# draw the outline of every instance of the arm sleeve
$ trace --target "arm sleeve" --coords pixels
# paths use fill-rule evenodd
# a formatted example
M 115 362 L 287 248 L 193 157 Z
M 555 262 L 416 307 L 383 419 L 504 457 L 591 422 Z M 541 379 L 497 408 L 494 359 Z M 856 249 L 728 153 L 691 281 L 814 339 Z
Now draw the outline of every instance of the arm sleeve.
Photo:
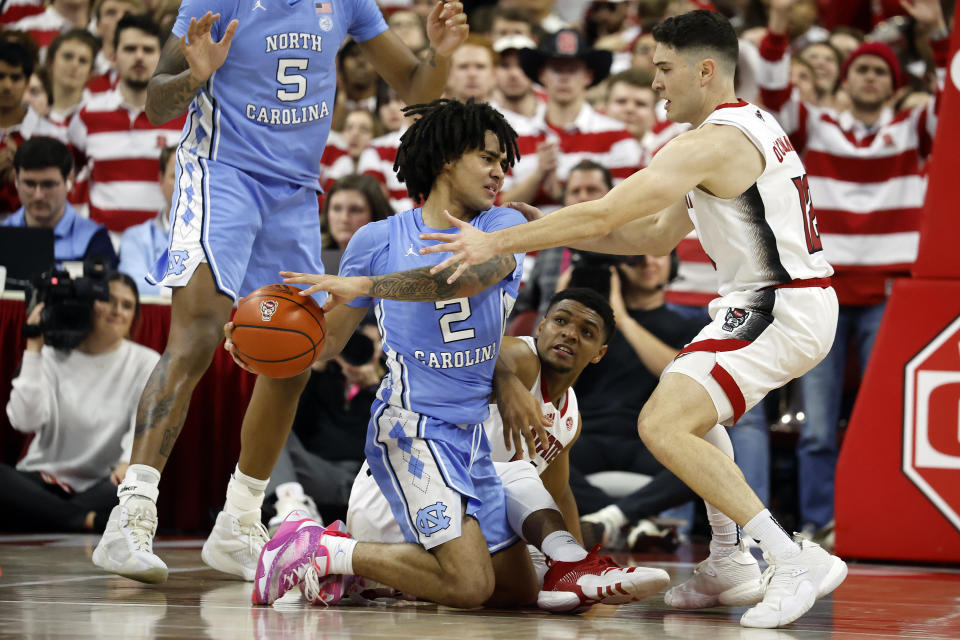
M 351 239 L 340 261 L 339 275 L 347 277 L 354 276 L 369 276 L 385 273 L 389 238 L 389 221 L 385 220 L 367 224 L 360 228 Z M 373 304 L 373 297 L 358 297 L 346 304 L 351 307 L 360 308 L 370 308 Z
M 39 433 L 48 425 L 51 419 L 54 399 L 54 383 L 44 375 L 43 353 L 24 352 L 20 374 L 12 381 L 12 390 L 6 410 L 10 423 L 16 430 L 26 433 Z
M 790 57 L 787 51 L 789 41 L 788 36 L 767 31 L 759 48 L 759 57 L 756 73 L 760 99 L 766 109 L 771 111 L 790 138 L 793 145 L 800 154 L 805 148 L 809 108 L 801 99 L 790 82 Z

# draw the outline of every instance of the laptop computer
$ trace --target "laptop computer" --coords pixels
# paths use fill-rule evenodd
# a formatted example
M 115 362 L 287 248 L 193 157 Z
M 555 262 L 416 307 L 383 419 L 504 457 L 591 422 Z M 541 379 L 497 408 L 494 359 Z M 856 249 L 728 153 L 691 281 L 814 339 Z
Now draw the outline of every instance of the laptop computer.
M 55 265 L 54 252 L 54 239 L 53 230 L 49 228 L 19 227 L 0 226 L 0 265 L 6 266 L 6 289 L 24 289 L 30 282 L 33 277 L 51 269 Z

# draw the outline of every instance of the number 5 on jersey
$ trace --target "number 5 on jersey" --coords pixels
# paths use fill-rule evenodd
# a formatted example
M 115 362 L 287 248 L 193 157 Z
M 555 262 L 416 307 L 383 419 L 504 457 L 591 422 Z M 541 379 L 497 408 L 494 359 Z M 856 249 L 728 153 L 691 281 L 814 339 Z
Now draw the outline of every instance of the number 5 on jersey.
M 307 89 L 307 79 L 303 74 L 297 73 L 291 73 L 290 69 L 302 71 L 307 71 L 309 59 L 285 58 L 278 60 L 278 65 L 276 78 L 278 82 L 286 88 L 278 89 L 276 94 L 278 99 L 285 102 L 296 101 L 301 99 L 305 96 Z
M 812 254 L 822 250 L 822 245 L 819 232 L 818 224 L 811 200 L 807 174 L 803 174 L 802 176 L 791 178 L 798 191 L 800 200 L 800 204 L 804 219 L 804 230 L 808 252 Z

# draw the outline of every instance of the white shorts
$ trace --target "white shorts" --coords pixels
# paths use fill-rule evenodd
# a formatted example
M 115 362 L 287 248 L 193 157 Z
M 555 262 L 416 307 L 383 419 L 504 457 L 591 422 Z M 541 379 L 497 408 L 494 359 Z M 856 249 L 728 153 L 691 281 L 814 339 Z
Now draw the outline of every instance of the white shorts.
M 737 292 L 713 301 L 710 305 L 710 314 L 713 319 L 680 353 L 663 373 L 682 373 L 699 382 L 711 396 L 718 414 L 718 423 L 731 427 L 741 415 L 761 401 L 769 392 L 806 373 L 822 360 L 830 350 L 835 336 L 838 316 L 838 300 L 832 287 L 809 287 L 773 289 L 749 293 Z

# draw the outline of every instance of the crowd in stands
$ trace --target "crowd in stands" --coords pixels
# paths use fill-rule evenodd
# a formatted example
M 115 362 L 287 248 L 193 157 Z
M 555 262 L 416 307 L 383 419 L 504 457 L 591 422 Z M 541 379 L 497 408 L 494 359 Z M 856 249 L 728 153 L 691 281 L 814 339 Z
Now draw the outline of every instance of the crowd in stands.
M 799 507 L 792 521 L 807 534 L 829 543 L 845 378 L 863 375 L 894 278 L 907 277 L 917 251 L 928 167 L 936 154 L 933 144 L 950 31 L 952 2 L 848 0 L 480 0 L 465 2 L 471 33 L 451 58 L 446 97 L 488 102 L 500 111 L 518 134 L 520 159 L 507 175 L 498 202 L 522 201 L 548 212 L 564 204 L 596 199 L 638 170 L 688 125 L 669 122 L 655 90 L 653 26 L 666 17 L 699 8 L 726 13 L 741 35 L 737 94 L 773 114 L 789 135 L 788 148 L 800 154 L 808 172 L 795 186 L 815 232 L 807 237 L 837 270 L 833 280 L 841 306 L 836 342 L 825 360 L 800 380 L 802 415 L 797 452 Z M 155 126 L 144 113 L 147 90 L 179 3 L 151 0 L 7 0 L 0 16 L 0 218 L 5 225 L 53 227 L 57 261 L 102 255 L 127 276 L 110 284 L 149 296 L 170 295 L 142 278 L 167 246 L 169 203 L 182 170 L 175 154 L 185 117 Z M 526 256 L 523 286 L 510 331 L 521 334 L 535 326 L 552 294 L 593 269 L 591 285 L 608 292 L 618 320 L 606 359 L 588 368 L 577 384 L 584 429 L 571 455 L 571 478 L 587 533 L 611 546 L 635 541 L 661 511 L 690 501 L 693 493 L 645 451 L 636 433 L 636 416 L 665 366 L 709 318 L 708 304 L 716 295 L 717 275 L 693 232 L 667 257 L 646 256 L 602 262 L 561 247 Z M 393 169 L 400 139 L 409 125 L 402 101 L 376 73 L 356 42 L 348 41 L 337 56 L 338 91 L 318 185 L 326 269 L 336 273 L 341 253 L 359 226 L 416 206 Z M 362 455 L 365 415 L 380 372 L 377 353 L 362 360 L 318 365 L 302 399 L 294 431 L 274 478 L 279 512 L 311 495 L 321 505 L 343 504 Z M 111 442 L 86 450 L 82 475 L 66 476 L 50 456 L 75 456 L 87 428 L 74 406 L 40 416 L 24 410 L 25 393 L 46 394 L 84 366 L 72 360 L 101 357 L 96 350 L 62 359 L 30 342 L 7 412 L 17 429 L 38 434 L 16 470 L 0 468 L 25 487 L 46 483 L 70 516 L 61 520 L 78 530 L 99 525 L 99 503 L 79 500 L 105 483 L 127 449 L 120 445 L 135 399 L 116 407 Z M 763 503 L 769 503 L 771 467 L 768 413 L 761 404 L 731 430 L 738 462 Z M 424 0 L 379 0 L 390 27 L 417 56 L 428 55 L 425 18 L 433 3 Z M 591 477 L 608 470 L 649 476 L 649 483 L 624 489 Z M 140 354 L 136 371 L 149 370 L 154 354 Z M 376 342 L 376 323 L 369 322 L 362 333 Z M 131 382 L 116 393 L 139 393 Z

